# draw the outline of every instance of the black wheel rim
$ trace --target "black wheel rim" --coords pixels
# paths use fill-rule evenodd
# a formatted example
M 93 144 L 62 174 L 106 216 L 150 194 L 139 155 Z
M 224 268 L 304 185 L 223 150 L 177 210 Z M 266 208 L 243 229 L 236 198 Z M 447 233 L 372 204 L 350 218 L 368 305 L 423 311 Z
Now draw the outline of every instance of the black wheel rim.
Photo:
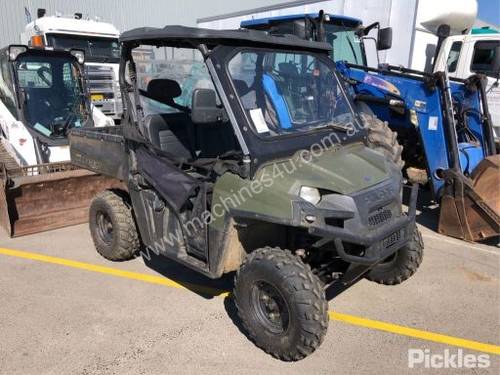
M 97 214 L 97 231 L 100 238 L 107 244 L 111 244 L 113 237 L 113 225 L 110 216 L 105 212 L 99 211 Z
M 269 331 L 275 334 L 282 334 L 286 332 L 288 328 L 290 315 L 289 308 L 285 300 L 279 291 L 272 285 L 264 281 L 258 281 L 253 286 L 251 295 L 252 301 L 252 305 L 255 310 L 255 315 L 258 321 Z

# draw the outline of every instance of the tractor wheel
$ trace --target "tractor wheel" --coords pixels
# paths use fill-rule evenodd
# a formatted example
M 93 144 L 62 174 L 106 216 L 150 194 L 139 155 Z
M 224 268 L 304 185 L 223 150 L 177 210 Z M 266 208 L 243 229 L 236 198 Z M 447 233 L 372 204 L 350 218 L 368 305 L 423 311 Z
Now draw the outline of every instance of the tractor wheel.
M 377 118 L 366 104 L 361 103 L 357 106 L 364 126 L 368 133 L 367 136 L 368 147 L 382 153 L 396 164 L 399 168 L 403 168 L 404 164 L 402 157 L 403 148 L 399 143 L 397 139 L 397 134 L 391 130 L 386 122 L 384 122 Z
M 89 215 L 89 223 L 91 235 L 95 246 L 99 254 L 108 260 L 117 261 L 122 261 L 134 258 L 139 249 L 139 239 L 136 225 L 130 208 L 125 202 L 123 198 L 111 191 L 107 190 L 96 196 L 91 203 Z
M 234 296 L 238 314 L 249 337 L 255 344 L 266 352 L 279 359 L 286 361 L 297 361 L 311 354 L 322 342 L 328 327 L 328 307 L 322 283 L 312 272 L 310 267 L 289 251 L 276 248 L 267 247 L 256 250 L 248 255 L 238 271 L 235 279 Z
M 410 278 L 418 269 L 422 261 L 424 244 L 419 230 L 415 227 L 412 238 L 409 243 L 387 259 L 370 270 L 366 276 L 368 280 L 381 284 L 388 285 L 397 285 Z

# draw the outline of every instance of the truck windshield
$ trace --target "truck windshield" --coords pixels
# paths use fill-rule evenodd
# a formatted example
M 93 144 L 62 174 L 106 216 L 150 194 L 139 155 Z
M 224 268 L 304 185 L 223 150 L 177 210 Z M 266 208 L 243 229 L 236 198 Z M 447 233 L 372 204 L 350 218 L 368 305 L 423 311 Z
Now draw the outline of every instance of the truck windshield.
M 346 130 L 354 124 L 354 118 L 342 87 L 333 68 L 328 64 L 326 59 L 313 54 L 290 51 L 244 50 L 237 53 L 230 61 L 228 65 L 228 71 L 241 103 L 255 132 L 262 137 L 271 137 L 285 134 L 314 131 L 323 128 L 330 128 Z
M 361 65 L 365 65 L 364 51 L 362 43 L 359 37 L 355 34 L 355 30 L 353 28 L 341 25 L 325 23 L 324 25 L 326 42 L 332 46 L 330 57 L 335 61 L 346 61 L 349 63 Z
M 15 64 L 18 91 L 21 95 L 21 104 L 28 126 L 46 137 L 53 138 L 65 138 L 69 128 L 82 127 L 87 115 L 86 103 L 78 76 L 76 62 L 70 58 L 55 56 L 40 56 L 27 55 L 19 57 Z
M 54 34 L 47 35 L 48 45 L 52 46 L 57 49 L 80 49 L 85 51 L 85 60 L 88 62 L 113 63 L 119 63 L 120 55 L 120 50 L 119 43 L 117 38 L 102 38 L 85 36 Z

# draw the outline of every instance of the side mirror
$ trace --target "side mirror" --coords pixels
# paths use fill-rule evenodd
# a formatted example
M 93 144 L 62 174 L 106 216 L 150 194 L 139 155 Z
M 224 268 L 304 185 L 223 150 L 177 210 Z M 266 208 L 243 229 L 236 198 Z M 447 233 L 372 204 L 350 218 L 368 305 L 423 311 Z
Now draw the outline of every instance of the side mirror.
M 10 45 L 8 48 L 8 57 L 10 62 L 12 62 L 16 60 L 19 55 L 28 51 L 28 47 L 23 45 Z
M 191 119 L 193 123 L 198 124 L 205 124 L 214 123 L 218 122 L 222 120 L 224 116 L 224 110 L 218 107 L 217 108 L 217 103 L 216 94 L 214 90 L 210 89 L 194 89 L 192 96 L 192 102 Z
M 392 46 L 392 27 L 386 27 L 388 28 L 383 28 L 379 29 L 378 33 L 377 42 L 377 50 L 381 51 L 382 50 L 386 50 L 391 48 Z
M 75 49 L 71 49 L 70 52 L 76 59 L 79 64 L 83 65 L 85 61 L 85 51 L 83 50 Z

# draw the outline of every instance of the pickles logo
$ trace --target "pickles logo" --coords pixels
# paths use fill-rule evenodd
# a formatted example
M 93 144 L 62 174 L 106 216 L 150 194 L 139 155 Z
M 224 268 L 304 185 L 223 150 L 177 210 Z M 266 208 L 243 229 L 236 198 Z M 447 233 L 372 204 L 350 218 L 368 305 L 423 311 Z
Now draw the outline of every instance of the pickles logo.
M 490 367 L 490 356 L 487 354 L 465 354 L 461 348 L 456 351 L 452 351 L 446 348 L 442 353 L 431 353 L 430 349 L 408 349 L 408 367 L 411 368 L 421 367 L 426 368 L 434 368 L 438 369 L 445 368 L 486 368 Z

